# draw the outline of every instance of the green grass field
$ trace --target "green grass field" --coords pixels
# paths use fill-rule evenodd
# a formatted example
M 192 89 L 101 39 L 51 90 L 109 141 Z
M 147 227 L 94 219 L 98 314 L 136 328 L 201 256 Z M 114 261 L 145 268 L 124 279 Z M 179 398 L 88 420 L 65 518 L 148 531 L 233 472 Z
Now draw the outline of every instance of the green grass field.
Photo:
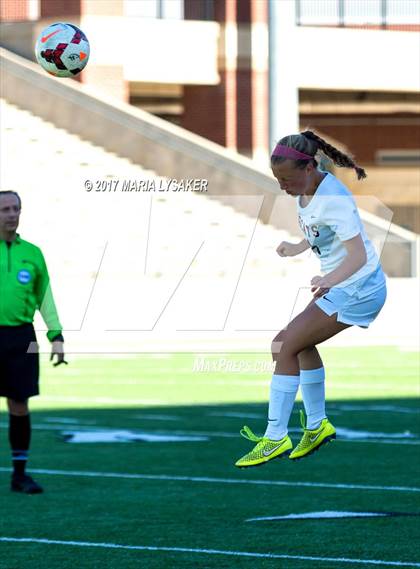
M 246 423 L 257 433 L 264 431 L 270 373 L 253 373 L 255 362 L 269 361 L 267 356 L 253 355 L 207 356 L 215 366 L 220 357 L 250 365 L 251 371 L 194 371 L 195 356 L 190 354 L 72 358 L 70 366 L 54 369 L 44 357 L 42 371 L 42 397 L 32 399 L 33 440 L 29 470 L 45 488 L 44 495 L 26 496 L 9 492 L 9 457 L 4 400 L 1 400 L 1 470 L 0 567 L 6 569 L 134 568 L 159 569 L 234 568 L 317 569 L 384 566 L 397 567 L 420 567 L 418 551 L 420 503 L 419 465 L 420 426 L 417 399 L 419 392 L 419 355 L 388 348 L 324 348 L 322 353 L 327 370 L 328 417 L 342 433 L 338 440 L 303 461 L 275 460 L 260 468 L 237 471 L 232 464 L 253 444 L 239 437 L 238 430 Z M 200 440 L 182 442 L 66 443 L 61 432 L 76 430 L 87 432 L 102 430 L 130 431 L 135 434 L 194 436 Z M 254 521 L 248 519 L 325 511 L 370 512 L 405 514 L 391 517 Z M 293 441 L 299 440 L 298 402 L 290 424 Z

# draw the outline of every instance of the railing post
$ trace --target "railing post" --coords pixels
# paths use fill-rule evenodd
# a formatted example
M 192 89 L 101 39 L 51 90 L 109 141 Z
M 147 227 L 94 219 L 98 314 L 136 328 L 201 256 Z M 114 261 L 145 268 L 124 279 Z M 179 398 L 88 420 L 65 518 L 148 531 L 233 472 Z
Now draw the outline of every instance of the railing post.
M 387 0 L 381 0 L 381 27 L 384 29 L 388 28 L 387 27 Z
M 295 63 L 289 52 L 285 51 L 285 47 L 292 46 L 297 40 L 295 20 L 295 5 L 291 0 L 269 0 L 269 148 L 272 149 L 276 141 L 286 135 L 299 132 L 299 95 Z
M 301 24 L 301 0 L 295 0 L 295 10 L 296 26 L 300 26 Z
M 338 0 L 338 13 L 339 25 L 340 27 L 344 27 L 345 25 L 345 5 L 344 0 Z
M 420 278 L 420 237 L 417 236 L 411 243 L 411 277 Z

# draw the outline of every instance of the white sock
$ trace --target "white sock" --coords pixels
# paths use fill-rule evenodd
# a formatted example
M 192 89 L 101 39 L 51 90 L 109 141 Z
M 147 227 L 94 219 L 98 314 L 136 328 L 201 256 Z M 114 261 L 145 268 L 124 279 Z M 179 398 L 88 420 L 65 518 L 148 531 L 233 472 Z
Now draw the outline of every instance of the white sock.
M 306 428 L 312 430 L 318 428 L 322 420 L 326 418 L 325 405 L 325 371 L 323 367 L 311 370 L 300 370 L 300 384 L 302 396 L 307 417 L 307 423 Z
M 299 385 L 300 376 L 280 375 L 274 374 L 271 381 L 269 407 L 268 421 L 268 425 L 264 436 L 272 440 L 279 440 L 283 438 L 287 435 L 287 427 L 293 407 Z

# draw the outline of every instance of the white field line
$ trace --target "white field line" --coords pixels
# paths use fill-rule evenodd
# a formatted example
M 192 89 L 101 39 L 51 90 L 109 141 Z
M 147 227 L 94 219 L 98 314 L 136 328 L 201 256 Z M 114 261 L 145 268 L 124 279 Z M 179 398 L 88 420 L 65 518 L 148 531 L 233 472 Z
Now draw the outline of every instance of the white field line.
M 371 512 L 359 512 L 337 511 L 323 511 L 321 512 L 310 512 L 299 514 L 292 514 L 280 516 L 259 517 L 247 519 L 244 522 L 267 521 L 290 520 L 305 520 L 335 519 L 358 518 L 385 517 L 391 516 L 389 513 Z
M 137 415 L 132 415 L 131 418 L 145 420 L 167 421 L 183 421 L 184 419 L 185 418 L 177 415 L 154 414 L 135 414 Z
M 332 410 L 348 411 L 352 412 L 356 411 L 369 412 L 403 413 L 414 414 L 420 414 L 420 407 L 405 407 L 390 405 L 375 405 L 363 404 L 359 405 L 355 404 L 335 404 L 333 403 L 329 405 L 329 413 Z
M 147 432 L 159 435 L 201 436 L 212 438 L 239 438 L 239 434 L 226 432 L 206 431 L 171 430 L 151 429 L 147 429 Z M 372 438 L 366 439 L 351 439 L 339 438 L 339 443 L 360 443 L 383 444 L 406 445 L 420 445 L 420 440 L 376 439 Z M 31 427 L 34 430 L 41 430 L 64 431 L 66 425 L 40 424 L 32 424 Z M 76 425 L 79 431 L 111 431 L 118 430 L 114 427 L 109 427 L 97 425 L 93 426 L 81 425 Z M 293 428 L 288 430 L 291 433 L 300 433 L 301 429 Z M 4 422 L 0 422 L 0 427 L 8 428 L 8 423 Z M 145 429 L 141 430 L 137 429 L 129 429 L 134 432 L 144 433 Z
M 138 405 L 142 406 L 157 405 L 168 405 L 169 402 L 157 399 L 122 399 L 110 397 L 87 397 L 65 396 L 42 396 L 42 402 L 58 402 L 81 403 L 108 405 L 118 406 L 119 405 Z
M 420 439 L 409 440 L 403 439 L 397 439 L 367 438 L 353 439 L 340 437 L 338 433 L 339 442 L 356 443 L 394 444 L 405 445 L 420 445 Z M 238 433 L 207 431 L 171 430 L 170 432 L 162 430 L 154 430 L 155 434 L 163 434 L 188 435 L 213 437 L 226 438 L 238 438 Z M 288 432 L 295 434 L 303 432 L 298 428 L 290 428 Z
M 250 379 L 246 377 L 247 373 L 240 379 L 226 378 L 213 378 L 210 380 L 202 380 L 178 379 L 174 380 L 144 379 L 129 379 L 115 380 L 111 379 L 99 380 L 92 379 L 88 385 L 109 386 L 164 386 L 169 387 L 178 385 L 203 387 L 208 386 L 239 386 L 242 388 L 252 388 L 256 387 L 267 388 L 270 384 L 270 374 L 266 371 L 251 375 L 262 375 L 262 379 Z M 384 389 L 395 388 L 395 384 L 391 380 L 388 382 L 374 383 L 373 388 L 368 387 L 366 382 L 377 377 L 383 378 L 383 372 L 371 373 L 352 371 L 352 377 L 357 376 L 361 377 L 363 381 L 357 381 L 350 383 L 339 381 L 334 381 L 329 384 L 330 389 L 347 390 L 353 387 L 359 389 L 363 393 L 372 391 L 378 388 Z M 401 382 L 398 386 L 403 390 L 408 390 L 411 394 L 416 388 L 409 383 L 403 384 L 404 380 L 411 380 L 418 377 L 418 373 L 416 369 L 411 373 L 403 373 L 398 370 L 398 377 Z M 74 375 L 67 380 L 65 385 L 86 385 L 81 373 L 80 376 Z M 49 379 L 48 385 L 59 385 L 61 380 Z M 202 376 L 218 373 L 217 372 L 196 372 Z M 240 372 L 229 372 L 237 376 Z M 222 370 L 219 373 L 229 373 Z
M 83 547 L 140 551 L 190 553 L 201 555 L 221 555 L 237 557 L 263 558 L 296 560 L 303 561 L 320 561 L 328 563 L 343 563 L 369 565 L 379 565 L 397 567 L 420 567 L 420 563 L 412 562 L 390 561 L 366 559 L 307 556 L 267 553 L 259 553 L 255 552 L 192 548 L 134 545 L 125 545 L 109 543 L 70 541 L 34 538 L 24 538 L 0 537 L 0 542 L 17 543 L 30 543 L 50 545 L 57 545 L 79 547 Z
M 351 490 L 376 490 L 383 491 L 420 492 L 420 487 L 392 486 L 365 485 L 347 484 L 341 484 L 309 482 L 269 480 L 255 480 L 206 477 L 197 477 L 173 475 L 158 475 L 104 472 L 40 469 L 31 469 L 31 472 L 36 474 L 57 475 L 80 477 L 109 478 L 123 479 L 171 481 L 204 483 L 215 484 L 226 484 L 279 486 L 296 487 L 325 488 Z M 0 472 L 10 472 L 11 468 L 0 467 Z
M 210 412 L 205 415 L 213 417 L 232 418 L 237 419 L 239 418 L 252 419 L 264 419 L 266 415 L 262 413 L 249 413 L 243 412 L 228 411 L 224 412 Z
M 92 426 L 96 425 L 96 421 L 83 421 L 85 420 L 79 421 L 78 419 L 62 417 L 46 417 L 41 421 L 48 424 L 61 424 L 67 426 L 75 425 L 76 426 L 90 426 L 91 428 L 95 428 Z

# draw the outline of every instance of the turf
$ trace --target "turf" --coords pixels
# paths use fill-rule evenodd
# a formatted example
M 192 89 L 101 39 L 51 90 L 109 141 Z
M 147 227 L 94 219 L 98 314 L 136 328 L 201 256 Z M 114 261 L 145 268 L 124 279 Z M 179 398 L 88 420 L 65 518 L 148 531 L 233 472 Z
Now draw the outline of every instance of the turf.
M 329 558 L 343 558 L 420 563 L 418 555 L 420 492 L 408 490 L 418 487 L 420 430 L 419 415 L 416 410 L 419 387 L 419 354 L 381 347 L 354 349 L 326 348 L 321 352 L 328 371 L 327 388 L 330 419 L 338 428 L 392 434 L 409 432 L 412 437 L 353 440 L 339 439 L 304 461 L 278 460 L 256 469 L 236 470 L 232 463 L 250 448 L 250 443 L 235 435 L 244 423 L 261 433 L 265 425 L 269 374 L 252 371 L 268 358 L 258 355 L 235 355 L 207 356 L 212 366 L 220 366 L 220 358 L 228 362 L 223 370 L 198 373 L 196 356 L 188 354 L 131 356 L 127 358 L 97 357 L 70 358 L 71 366 L 53 369 L 45 358 L 42 369 L 42 396 L 31 401 L 34 430 L 30 468 L 59 470 L 62 474 L 34 474 L 47 490 L 44 495 L 27 497 L 8 492 L 8 471 L 0 470 L 2 515 L 0 519 L 0 536 L 141 546 L 215 550 Z M 293 569 L 375 566 L 366 563 L 352 564 L 328 560 L 255 558 L 188 552 L 130 550 L 46 544 L 1 542 L 0 568 L 9 569 L 36 567 L 51 569 L 115 567 L 158 569 L 284 568 Z M 204 434 L 208 439 L 203 442 L 70 444 L 63 441 L 62 431 L 74 429 L 76 420 L 82 429 L 111 428 L 158 434 Z M 250 518 L 329 510 L 413 514 L 399 517 L 331 520 L 301 520 L 246 522 Z M 143 478 L 65 475 L 66 471 L 136 474 L 150 476 Z M 6 432 L 2 433 L 2 467 L 8 467 Z M 299 428 L 297 405 L 290 427 Z M 332 487 L 295 485 L 298 483 L 327 484 Z M 0 418 L 4 432 L 7 418 L 3 411 Z M 291 431 L 294 442 L 299 439 L 299 432 Z M 199 478 L 195 480 L 180 480 L 175 477 Z M 233 361 L 242 372 L 232 370 Z

